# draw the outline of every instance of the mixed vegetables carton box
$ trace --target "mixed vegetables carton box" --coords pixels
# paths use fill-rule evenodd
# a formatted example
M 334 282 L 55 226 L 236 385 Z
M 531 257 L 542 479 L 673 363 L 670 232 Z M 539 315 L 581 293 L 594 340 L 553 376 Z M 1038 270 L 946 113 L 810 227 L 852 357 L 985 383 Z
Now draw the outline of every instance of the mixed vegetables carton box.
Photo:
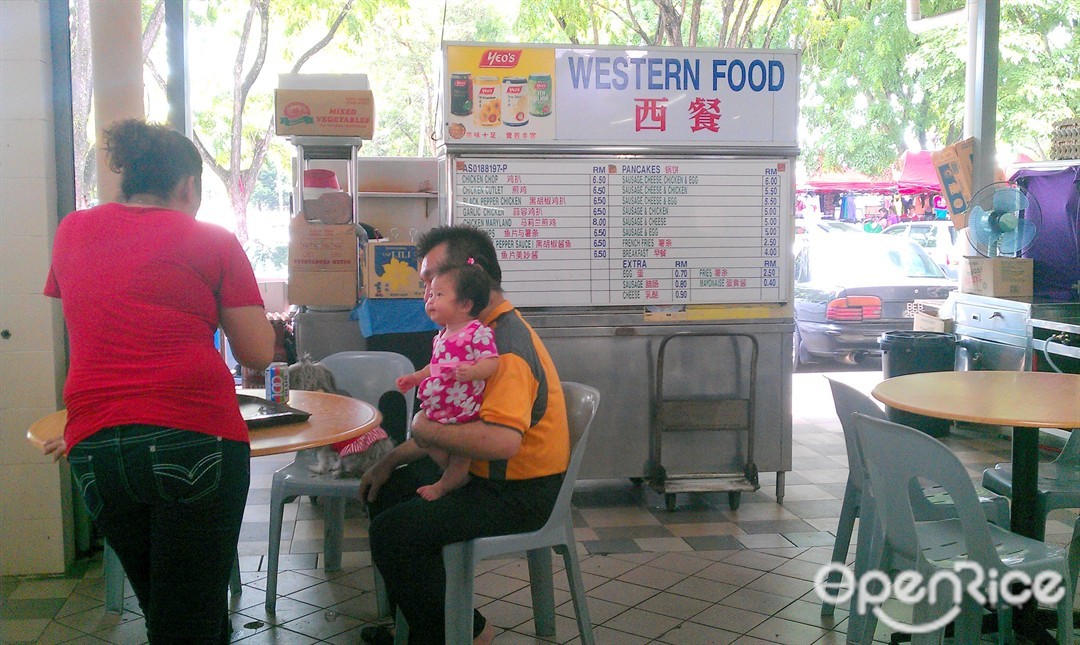
M 355 137 L 372 139 L 375 118 L 373 93 L 368 89 L 367 77 L 363 74 L 281 74 L 275 94 L 275 133 L 281 135 Z

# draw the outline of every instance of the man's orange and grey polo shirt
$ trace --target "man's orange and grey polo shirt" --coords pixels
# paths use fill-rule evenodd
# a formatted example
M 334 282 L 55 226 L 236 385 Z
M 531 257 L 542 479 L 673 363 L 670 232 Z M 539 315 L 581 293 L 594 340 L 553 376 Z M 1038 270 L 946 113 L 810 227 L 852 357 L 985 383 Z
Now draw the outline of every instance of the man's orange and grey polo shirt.
M 523 437 L 519 451 L 509 460 L 490 461 L 474 460 L 469 470 L 476 476 L 500 480 L 517 480 L 541 477 L 565 472 L 568 466 L 570 449 L 566 409 L 560 380 L 551 358 L 539 337 L 511 304 L 504 301 L 490 313 L 484 324 L 493 329 L 499 356 L 498 370 L 487 381 L 480 416 L 484 422 L 509 428 L 521 433 Z

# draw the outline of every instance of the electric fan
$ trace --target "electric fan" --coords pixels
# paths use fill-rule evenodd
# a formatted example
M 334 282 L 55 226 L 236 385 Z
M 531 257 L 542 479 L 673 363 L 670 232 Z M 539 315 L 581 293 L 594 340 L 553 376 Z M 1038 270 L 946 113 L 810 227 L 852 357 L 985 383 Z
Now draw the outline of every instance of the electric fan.
M 972 198 L 968 223 L 968 239 L 979 254 L 989 257 L 1018 257 L 1031 246 L 1037 233 L 1037 225 L 1033 218 L 1038 209 L 1031 208 L 1035 199 L 1017 184 L 1006 182 L 997 182 L 981 188 Z

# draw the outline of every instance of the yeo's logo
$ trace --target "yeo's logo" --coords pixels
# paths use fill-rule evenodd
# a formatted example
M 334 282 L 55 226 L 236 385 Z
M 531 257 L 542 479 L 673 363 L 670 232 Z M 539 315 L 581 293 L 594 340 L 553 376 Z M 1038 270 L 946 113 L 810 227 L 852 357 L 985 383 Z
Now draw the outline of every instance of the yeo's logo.
M 964 594 L 980 605 L 995 607 L 1001 603 L 1016 607 L 1022 606 L 1033 599 L 1042 605 L 1055 605 L 1064 598 L 1065 588 L 1063 578 L 1057 571 L 1041 571 L 1032 578 L 1024 571 L 1012 570 L 1000 575 L 997 570 L 984 571 L 977 562 L 961 561 L 955 563 L 952 569 L 937 570 L 926 581 L 921 573 L 913 571 L 902 571 L 892 578 L 880 570 L 867 571 L 858 581 L 850 568 L 840 563 L 831 563 L 819 569 L 814 579 L 814 591 L 821 600 L 836 605 L 851 599 L 857 589 L 857 604 L 850 610 L 861 616 L 871 612 L 884 624 L 894 631 L 916 634 L 922 634 L 940 630 L 959 616 Z M 892 597 L 904 605 L 913 606 L 926 600 L 933 605 L 944 603 L 949 605 L 948 610 L 935 620 L 922 624 L 908 624 L 888 615 L 881 605 Z M 840 581 L 836 583 L 827 582 L 832 573 L 840 574 Z M 876 582 L 877 589 L 871 590 L 870 585 Z
M 512 68 L 516 67 L 520 59 L 522 53 L 522 49 L 487 49 L 481 54 L 480 63 L 480 68 Z

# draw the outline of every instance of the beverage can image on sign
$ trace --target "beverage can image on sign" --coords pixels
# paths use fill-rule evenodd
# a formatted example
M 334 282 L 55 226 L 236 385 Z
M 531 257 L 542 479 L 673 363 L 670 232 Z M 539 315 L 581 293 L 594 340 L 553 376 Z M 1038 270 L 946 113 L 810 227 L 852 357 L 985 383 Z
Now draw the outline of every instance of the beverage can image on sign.
M 484 127 L 492 127 L 498 125 L 501 121 L 501 98 L 499 94 L 499 83 L 498 78 L 491 76 L 484 76 L 475 78 L 474 87 L 475 97 L 473 101 L 474 116 L 476 125 Z
M 473 85 L 471 73 L 453 73 L 451 76 L 451 95 L 450 106 L 451 114 L 461 116 L 467 116 L 472 114 L 473 106 Z
M 531 74 L 528 78 L 528 95 L 529 115 L 542 117 L 550 115 L 552 110 L 552 92 L 551 75 L 547 74 Z
M 503 93 L 502 120 L 503 124 L 513 127 L 519 127 L 527 124 L 529 120 L 527 82 L 525 77 L 504 77 L 502 85 Z

